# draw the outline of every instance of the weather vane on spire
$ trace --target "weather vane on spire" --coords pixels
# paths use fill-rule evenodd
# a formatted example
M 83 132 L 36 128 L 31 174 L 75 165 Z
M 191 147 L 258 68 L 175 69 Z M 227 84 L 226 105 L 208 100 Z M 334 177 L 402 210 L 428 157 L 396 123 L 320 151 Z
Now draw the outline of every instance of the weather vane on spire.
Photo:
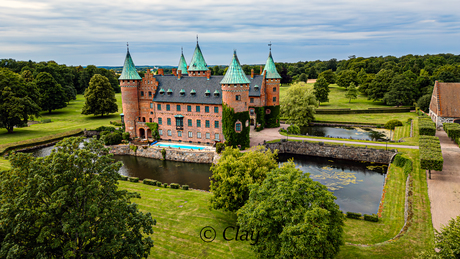
M 268 43 L 269 49 L 271 52 L 271 45 L 272 47 L 271 40 L 269 44 Z
M 127 49 L 129 52 L 129 43 L 127 41 Z
M 198 45 L 198 34 L 196 35 L 197 43 Z
M 183 54 L 183 47 L 181 47 L 181 54 Z

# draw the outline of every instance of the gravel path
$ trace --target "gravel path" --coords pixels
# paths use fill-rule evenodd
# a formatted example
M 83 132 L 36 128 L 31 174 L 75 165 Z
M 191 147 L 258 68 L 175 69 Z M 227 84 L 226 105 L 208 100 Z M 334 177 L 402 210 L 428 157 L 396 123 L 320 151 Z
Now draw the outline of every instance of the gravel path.
M 259 132 L 257 132 L 251 128 L 250 137 L 250 147 L 256 146 L 260 144 L 263 144 L 264 140 L 269 141 L 277 139 L 287 138 L 278 132 L 280 128 L 285 128 L 286 130 L 289 125 L 285 124 L 281 124 L 281 127 L 277 128 L 271 128 L 265 129 Z M 401 148 L 418 149 L 418 146 L 396 145 L 390 145 L 374 143 L 364 142 L 358 142 L 343 140 L 333 140 L 310 137 L 309 138 L 295 137 L 289 137 L 289 139 L 303 140 L 316 141 L 321 141 L 327 143 L 327 142 L 332 143 L 351 144 L 355 144 L 371 146 L 379 146 L 383 147 L 387 146 L 390 148 Z
M 442 226 L 447 224 L 450 219 L 460 215 L 460 148 L 453 141 L 449 139 L 444 131 L 437 131 L 436 136 L 440 138 L 442 152 L 444 160 L 443 171 L 431 171 L 432 179 L 428 179 L 428 174 L 427 172 L 428 190 L 431 206 L 432 219 L 433 227 L 440 232 Z

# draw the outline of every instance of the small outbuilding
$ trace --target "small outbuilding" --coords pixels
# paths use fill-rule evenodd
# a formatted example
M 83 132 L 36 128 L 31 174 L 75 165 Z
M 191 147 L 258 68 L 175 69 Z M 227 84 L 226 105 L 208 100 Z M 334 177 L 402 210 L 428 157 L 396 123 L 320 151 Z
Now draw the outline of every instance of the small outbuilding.
M 460 123 L 460 83 L 450 83 L 440 82 L 436 81 L 434 87 L 431 99 L 429 110 L 429 114 L 432 119 L 436 124 L 436 128 L 441 128 L 443 123 Z

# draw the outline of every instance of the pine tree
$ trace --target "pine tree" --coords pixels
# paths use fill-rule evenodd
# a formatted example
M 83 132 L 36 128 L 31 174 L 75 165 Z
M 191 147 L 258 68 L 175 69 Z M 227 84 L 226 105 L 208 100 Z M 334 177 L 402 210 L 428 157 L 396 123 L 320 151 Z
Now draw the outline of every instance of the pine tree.
M 327 102 L 329 101 L 328 96 L 330 89 L 329 89 L 327 81 L 324 77 L 320 77 L 316 82 L 314 85 L 314 95 L 315 95 L 318 102 L 318 106 L 319 106 L 321 102 Z
M 115 93 L 107 77 L 97 74 L 95 74 L 91 79 L 89 83 L 89 87 L 85 91 L 84 95 L 86 100 L 84 107 L 82 109 L 82 114 L 87 115 L 91 114 L 104 116 L 104 114 L 114 113 L 118 111 L 118 107 L 116 102 Z
M 347 91 L 345 95 L 346 98 L 349 98 L 349 104 L 351 101 L 351 99 L 357 99 L 358 93 L 358 91 L 354 83 L 352 81 L 347 89 Z

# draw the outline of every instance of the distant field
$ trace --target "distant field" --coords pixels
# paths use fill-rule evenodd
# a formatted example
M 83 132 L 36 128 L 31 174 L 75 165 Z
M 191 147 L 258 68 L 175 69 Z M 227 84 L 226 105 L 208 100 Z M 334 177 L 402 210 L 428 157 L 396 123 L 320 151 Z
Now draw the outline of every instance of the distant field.
M 342 114 L 338 115 L 330 114 L 315 114 L 315 121 L 346 122 L 366 123 L 379 124 L 384 124 L 388 121 L 394 119 L 401 120 L 399 121 L 406 122 L 410 118 L 415 119 L 417 116 L 415 112 L 410 112 L 406 113 L 377 113 L 371 114 L 373 113 L 361 114 Z
M 54 111 L 50 114 L 47 112 L 43 112 L 38 120 L 51 119 L 52 123 L 36 124 L 29 127 L 21 128 L 15 128 L 13 133 L 8 134 L 5 128 L 0 128 L 0 145 L 3 144 L 52 135 L 76 129 L 88 129 L 95 128 L 102 125 L 110 125 L 110 121 L 120 120 L 120 113 L 122 113 L 121 94 L 116 94 L 117 102 L 119 111 L 115 113 L 101 117 L 100 116 L 86 115 L 82 115 L 81 111 L 84 104 L 85 100 L 83 95 L 78 95 L 77 100 L 71 101 L 66 108 Z

